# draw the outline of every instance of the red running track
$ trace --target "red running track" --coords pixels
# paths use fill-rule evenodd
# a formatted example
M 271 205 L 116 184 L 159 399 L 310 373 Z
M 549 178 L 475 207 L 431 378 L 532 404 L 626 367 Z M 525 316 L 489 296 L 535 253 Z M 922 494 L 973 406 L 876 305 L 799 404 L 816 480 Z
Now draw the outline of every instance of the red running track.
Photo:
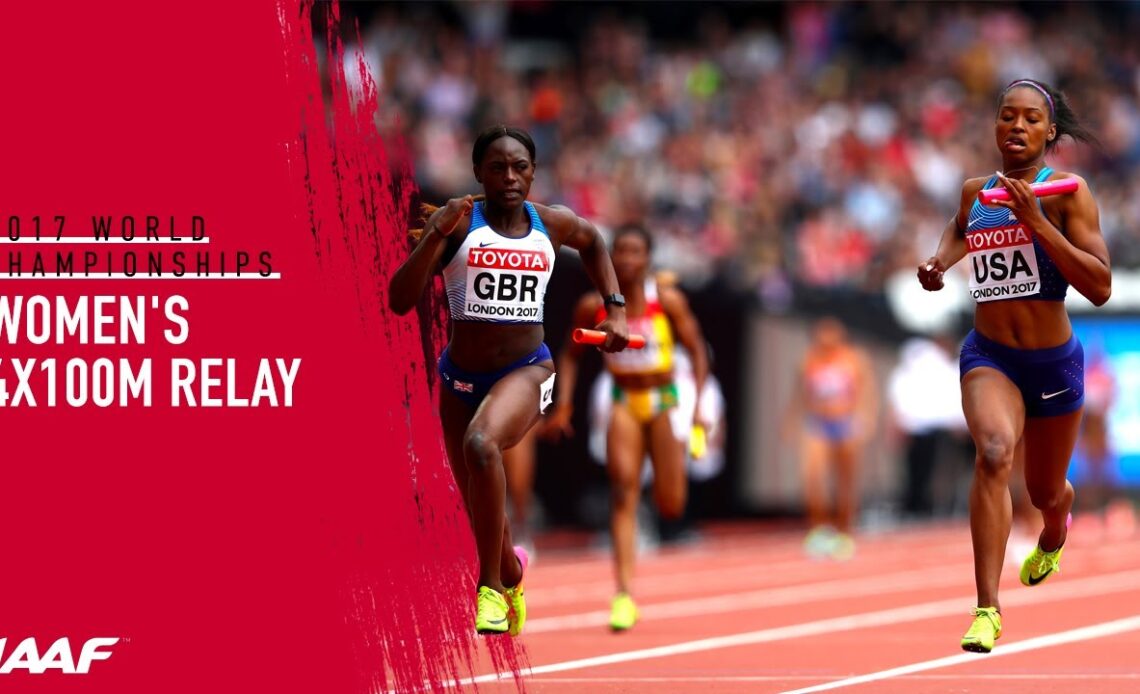
M 1109 537 L 1098 527 L 1082 533 L 1080 518 L 1071 531 L 1060 574 L 1031 589 L 1019 585 L 1015 563 L 1007 563 L 1003 576 L 1004 633 L 992 655 L 966 654 L 957 647 L 975 601 L 968 527 L 961 525 L 906 529 L 860 538 L 856 557 L 848 562 L 814 561 L 803 556 L 799 536 L 760 528 L 641 558 L 633 589 L 643 617 L 632 631 L 613 635 L 606 626 L 612 583 L 608 553 L 590 552 L 540 556 L 527 579 L 529 619 L 523 637 L 532 669 L 524 677 L 525 692 L 564 694 L 575 692 L 762 693 L 823 691 L 892 693 L 997 692 L 1004 694 L 1093 691 L 1104 694 L 1140 692 L 1140 536 Z M 481 653 L 473 678 L 455 683 L 459 691 L 512 692 L 519 688 L 510 674 L 498 679 L 486 653 Z

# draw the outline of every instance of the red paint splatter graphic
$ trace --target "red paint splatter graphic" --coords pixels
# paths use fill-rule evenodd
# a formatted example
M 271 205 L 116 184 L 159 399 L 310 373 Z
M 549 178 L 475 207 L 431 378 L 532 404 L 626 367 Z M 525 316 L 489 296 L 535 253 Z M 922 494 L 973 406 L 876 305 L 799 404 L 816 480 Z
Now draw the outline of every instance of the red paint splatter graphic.
M 397 317 L 387 309 L 386 281 L 409 251 L 407 236 L 416 191 L 404 142 L 380 136 L 375 122 L 381 96 L 362 59 L 346 62 L 338 4 L 321 5 L 315 29 L 311 5 L 280 4 L 279 8 L 287 75 L 298 104 L 299 135 L 290 148 L 290 164 L 305 203 L 297 213 L 307 219 L 326 291 L 339 299 L 355 301 L 360 332 L 381 372 L 369 418 L 376 451 L 369 458 L 330 466 L 329 473 L 348 476 L 328 491 L 343 495 L 339 516 L 329 519 L 334 571 L 344 574 L 342 606 L 358 670 L 360 691 L 442 691 L 473 671 L 477 648 L 487 648 L 497 669 L 519 672 L 526 655 L 518 639 L 476 637 L 473 629 L 476 562 L 471 531 L 445 457 L 433 389 L 435 357 L 445 338 L 440 284 L 436 281 L 415 317 Z

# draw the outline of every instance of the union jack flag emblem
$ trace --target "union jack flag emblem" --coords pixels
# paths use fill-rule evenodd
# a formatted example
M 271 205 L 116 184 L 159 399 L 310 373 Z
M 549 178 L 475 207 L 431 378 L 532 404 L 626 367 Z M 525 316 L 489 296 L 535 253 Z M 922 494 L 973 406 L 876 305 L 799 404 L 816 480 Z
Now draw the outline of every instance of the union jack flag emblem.
M 463 382 L 456 380 L 453 382 L 455 390 L 460 392 L 473 393 L 474 387 L 472 383 Z

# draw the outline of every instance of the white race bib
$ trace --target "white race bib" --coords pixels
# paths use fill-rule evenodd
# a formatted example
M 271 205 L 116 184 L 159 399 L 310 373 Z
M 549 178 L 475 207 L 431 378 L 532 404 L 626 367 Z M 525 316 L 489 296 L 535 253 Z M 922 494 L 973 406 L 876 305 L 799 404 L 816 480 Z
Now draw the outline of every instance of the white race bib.
M 1040 293 L 1040 278 L 1037 259 L 1032 234 L 1023 225 L 975 231 L 966 235 L 970 275 L 969 285 L 971 296 L 978 302 L 1035 296 Z
M 465 303 L 464 310 L 467 316 L 497 318 L 508 320 L 537 321 L 541 320 L 546 284 L 550 275 L 550 260 L 543 251 L 524 249 L 501 249 L 475 246 L 469 249 L 467 261 Z

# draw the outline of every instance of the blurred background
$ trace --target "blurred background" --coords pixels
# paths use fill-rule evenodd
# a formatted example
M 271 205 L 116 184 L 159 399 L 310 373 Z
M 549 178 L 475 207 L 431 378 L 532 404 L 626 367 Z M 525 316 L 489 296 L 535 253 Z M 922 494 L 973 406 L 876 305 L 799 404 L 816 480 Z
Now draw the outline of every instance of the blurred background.
M 384 139 L 402 139 L 411 151 L 422 199 L 436 203 L 477 190 L 469 157 L 475 132 L 501 122 L 528 129 L 538 145 L 538 170 L 530 200 L 568 206 L 607 233 L 622 222 L 641 220 L 655 236 L 655 266 L 675 272 L 709 340 L 724 401 L 723 451 L 694 470 L 690 510 L 681 537 L 715 519 L 759 517 L 798 519 L 804 511 L 797 453 L 778 433 L 813 322 L 826 314 L 838 317 L 872 361 L 882 403 L 879 430 L 866 451 L 860 476 L 863 529 L 919 518 L 964 516 L 973 456 L 958 403 L 956 347 L 970 327 L 972 307 L 961 263 L 941 293 L 924 293 L 915 279 L 915 266 L 933 253 L 944 225 L 955 212 L 963 181 L 1001 166 L 992 133 L 999 90 L 1017 77 L 1039 79 L 1065 91 L 1078 115 L 1101 137 L 1100 149 L 1064 142 L 1048 162 L 1087 177 L 1100 206 L 1101 228 L 1113 256 L 1115 293 L 1101 310 L 1070 290 L 1069 305 L 1088 357 L 1090 427 L 1074 459 L 1073 476 L 1088 514 L 1140 488 L 1140 42 L 1140 3 L 586 3 L 519 0 L 512 2 L 428 2 L 343 5 L 346 78 L 359 91 L 361 60 L 376 80 Z M 533 524 L 551 544 L 560 533 L 605 530 L 609 505 L 605 473 L 590 451 L 589 385 L 601 366 L 597 358 L 586 362 L 577 399 L 574 440 L 556 445 L 538 442 Z M 565 339 L 572 305 L 590 286 L 573 251 L 561 253 L 547 298 L 547 341 L 556 351 Z

